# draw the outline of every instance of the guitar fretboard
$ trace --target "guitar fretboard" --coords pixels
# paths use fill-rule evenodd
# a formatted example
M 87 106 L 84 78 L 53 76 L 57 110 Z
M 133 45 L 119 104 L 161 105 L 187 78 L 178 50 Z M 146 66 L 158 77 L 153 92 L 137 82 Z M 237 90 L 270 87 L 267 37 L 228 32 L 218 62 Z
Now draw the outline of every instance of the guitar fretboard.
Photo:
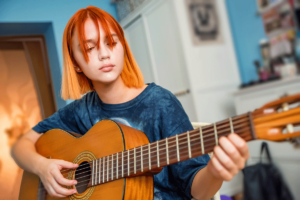
M 158 168 L 163 167 L 212 152 L 215 145 L 218 145 L 218 141 L 220 137 L 229 135 L 229 134 L 234 132 L 247 141 L 254 139 L 254 131 L 252 128 L 252 124 L 251 113 L 246 114 L 227 119 L 219 122 L 170 137 L 138 147 L 97 159 L 92 161 L 91 186 L 93 186 L 119 179 L 151 171 Z

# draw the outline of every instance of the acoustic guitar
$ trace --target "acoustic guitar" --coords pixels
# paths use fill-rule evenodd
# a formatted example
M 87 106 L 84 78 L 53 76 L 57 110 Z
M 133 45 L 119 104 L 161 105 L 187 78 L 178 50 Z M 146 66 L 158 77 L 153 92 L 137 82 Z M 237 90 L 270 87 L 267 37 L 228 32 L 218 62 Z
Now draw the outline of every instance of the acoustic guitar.
M 237 116 L 206 126 L 154 142 L 150 143 L 144 133 L 140 131 L 111 120 L 103 120 L 94 125 L 85 135 L 81 135 L 58 129 L 50 130 L 43 134 L 36 143 L 36 148 L 37 152 L 45 157 L 53 159 L 60 159 L 80 164 L 77 169 L 64 169 L 60 172 L 68 179 L 77 179 L 77 186 L 65 186 L 68 188 L 76 187 L 79 192 L 64 199 L 78 200 L 95 199 L 122 200 L 140 200 L 153 199 L 153 176 L 161 171 L 163 167 L 212 152 L 215 145 L 218 145 L 218 138 L 234 132 L 247 141 L 258 139 L 277 141 L 281 141 L 300 136 L 299 126 L 300 124 L 300 94 L 292 96 L 286 97 L 267 104 L 261 108 L 249 113 Z M 31 173 L 24 171 L 21 186 L 19 200 L 31 200 L 36 199 L 40 200 L 51 199 L 57 199 L 48 195 L 39 177 Z

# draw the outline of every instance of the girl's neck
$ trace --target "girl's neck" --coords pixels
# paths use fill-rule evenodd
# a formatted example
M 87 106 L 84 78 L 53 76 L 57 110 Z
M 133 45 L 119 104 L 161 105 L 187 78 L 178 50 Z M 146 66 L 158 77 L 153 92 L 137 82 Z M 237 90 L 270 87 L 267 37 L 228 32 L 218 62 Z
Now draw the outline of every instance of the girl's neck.
M 97 82 L 93 82 L 93 85 L 98 95 L 102 102 L 109 104 L 118 104 L 127 102 L 133 99 L 141 93 L 147 86 L 147 85 L 142 86 L 144 87 L 138 88 L 130 88 L 126 86 L 120 76 L 114 82 L 107 84 Z
M 127 96 L 130 89 L 124 84 L 120 76 L 114 82 L 106 84 L 105 83 L 93 82 L 93 85 L 98 95 L 102 102 L 109 104 L 117 104 L 126 102 Z

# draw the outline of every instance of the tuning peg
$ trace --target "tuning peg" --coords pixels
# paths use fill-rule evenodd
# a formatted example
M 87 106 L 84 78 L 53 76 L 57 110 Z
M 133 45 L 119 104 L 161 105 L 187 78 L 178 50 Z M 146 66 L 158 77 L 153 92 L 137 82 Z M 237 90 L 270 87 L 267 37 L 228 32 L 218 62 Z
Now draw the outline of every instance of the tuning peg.
M 282 108 L 280 109 L 287 109 L 289 105 L 299 102 L 300 102 L 300 93 L 297 94 L 289 96 L 281 97 L 280 99 L 276 100 L 264 105 L 264 106 L 257 110 L 263 110 L 272 108 L 275 109 Z M 283 107 L 284 104 L 284 108 Z

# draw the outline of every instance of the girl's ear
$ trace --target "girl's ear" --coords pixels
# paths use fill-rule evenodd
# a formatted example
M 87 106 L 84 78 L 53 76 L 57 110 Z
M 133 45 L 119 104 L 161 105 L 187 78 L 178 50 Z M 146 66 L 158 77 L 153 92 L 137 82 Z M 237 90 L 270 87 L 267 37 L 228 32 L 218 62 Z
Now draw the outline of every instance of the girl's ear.
M 82 72 L 81 68 L 78 66 L 74 65 L 74 67 L 75 71 L 79 73 Z
M 69 56 L 71 57 L 72 63 L 75 70 L 75 71 L 79 73 L 82 72 L 81 68 L 79 66 L 76 62 L 73 56 L 74 55 Z

